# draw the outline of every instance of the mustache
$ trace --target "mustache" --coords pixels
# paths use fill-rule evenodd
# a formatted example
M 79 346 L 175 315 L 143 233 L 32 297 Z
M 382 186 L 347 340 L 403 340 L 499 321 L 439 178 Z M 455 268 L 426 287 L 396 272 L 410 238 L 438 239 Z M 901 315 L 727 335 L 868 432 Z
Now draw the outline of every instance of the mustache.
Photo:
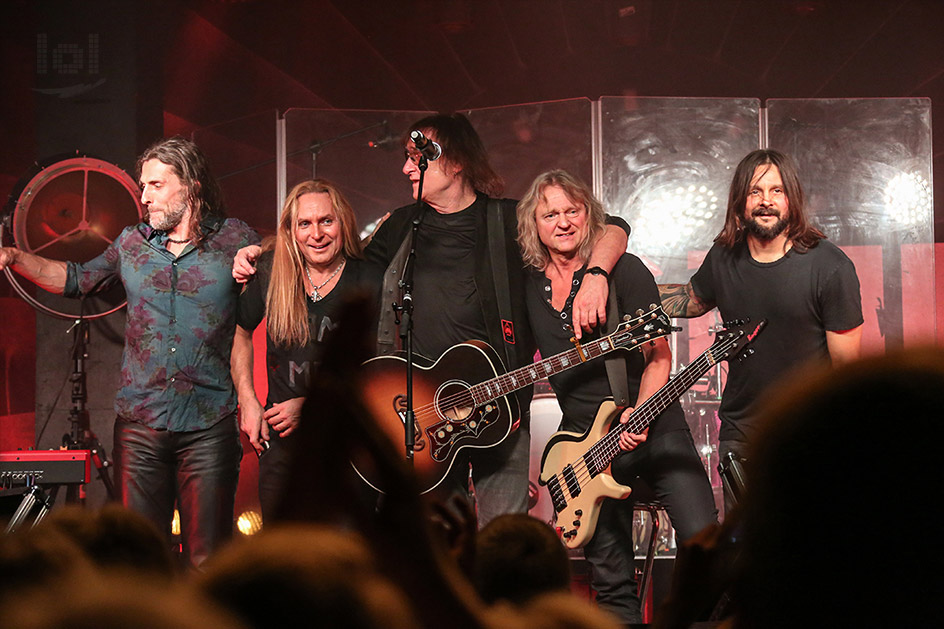
M 780 212 L 773 208 L 763 208 L 759 207 L 752 211 L 751 215 L 752 217 L 763 216 L 775 216 L 780 217 Z

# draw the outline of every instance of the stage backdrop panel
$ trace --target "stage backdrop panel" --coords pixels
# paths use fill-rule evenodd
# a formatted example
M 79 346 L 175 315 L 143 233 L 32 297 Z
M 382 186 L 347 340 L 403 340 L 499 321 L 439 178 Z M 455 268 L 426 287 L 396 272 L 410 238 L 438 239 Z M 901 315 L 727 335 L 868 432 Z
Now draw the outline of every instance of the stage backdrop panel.
M 487 148 L 492 165 L 505 182 L 505 198 L 521 199 L 538 175 L 549 170 L 563 169 L 593 185 L 593 142 L 591 121 L 592 101 L 582 98 L 465 111 Z
M 708 249 L 723 225 L 728 189 L 734 168 L 743 155 L 759 147 L 760 135 L 758 124 L 760 102 L 756 99 L 619 98 L 605 97 L 600 100 L 601 198 L 609 212 L 623 216 L 634 229 L 627 249 L 646 261 L 659 283 L 685 283 L 690 277 L 687 261 L 688 251 Z
M 932 245 L 933 241 L 933 213 L 931 195 L 931 137 L 930 100 L 923 98 L 905 99 L 862 99 L 772 100 L 767 103 L 767 143 L 796 157 L 808 199 L 812 221 L 834 242 L 848 252 L 848 247 L 877 247 L 879 252 L 856 261 L 861 283 L 881 286 L 879 295 L 862 295 L 867 324 L 863 336 L 865 350 L 879 352 L 934 338 L 935 316 Z
M 406 136 L 411 122 L 432 112 L 418 111 L 340 110 L 291 109 L 284 114 L 286 192 L 301 181 L 314 177 L 325 178 L 337 184 L 354 209 L 361 229 L 372 227 L 375 221 L 387 212 L 412 202 L 410 185 L 402 171 Z

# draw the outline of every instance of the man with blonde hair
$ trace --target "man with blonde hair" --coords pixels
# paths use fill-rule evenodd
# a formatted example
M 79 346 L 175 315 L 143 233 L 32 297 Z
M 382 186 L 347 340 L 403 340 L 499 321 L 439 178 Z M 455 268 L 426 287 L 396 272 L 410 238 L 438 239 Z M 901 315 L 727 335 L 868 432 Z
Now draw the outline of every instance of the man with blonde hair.
M 570 320 L 575 296 L 593 269 L 588 267 L 589 253 L 604 230 L 604 209 L 586 185 L 565 171 L 557 170 L 539 175 L 517 207 L 518 239 L 523 259 L 530 269 L 525 286 L 525 296 L 530 324 L 542 356 L 551 356 L 572 348 Z M 717 519 L 710 486 L 679 404 L 675 402 L 656 418 L 642 434 L 622 433 L 620 441 L 621 454 L 612 461 L 611 472 L 619 483 L 636 487 L 640 477 L 665 507 L 679 538 L 683 541 Z M 610 381 L 605 363 L 599 360 L 587 362 L 549 378 L 563 412 L 561 429 L 579 434 L 587 433 L 603 399 L 625 389 L 628 401 L 637 407 L 667 383 L 671 364 L 671 351 L 664 337 L 643 345 L 641 352 L 620 352 L 625 363 L 625 382 Z M 616 614 L 625 623 L 641 623 L 642 617 L 634 578 L 633 507 L 635 492 L 626 500 L 604 500 L 596 531 L 583 550 L 592 570 L 591 582 L 598 605 Z M 652 275 L 635 255 L 623 254 L 609 275 L 610 299 L 616 300 L 618 314 L 632 313 L 658 302 L 658 292 Z M 633 411 L 631 406 L 619 418 L 625 423 Z M 601 330 L 596 330 L 588 339 L 600 338 Z
M 289 472 L 291 438 L 298 426 L 301 411 L 317 359 L 317 351 L 326 334 L 337 326 L 337 316 L 345 293 L 358 289 L 369 290 L 374 277 L 362 257 L 355 215 L 350 205 L 335 184 L 321 179 L 299 182 L 287 195 L 272 248 L 263 252 L 258 246 L 247 251 L 257 262 L 257 270 L 239 301 L 233 357 L 233 371 L 239 398 L 241 427 L 260 456 L 259 491 L 264 520 L 271 520 Z M 253 357 L 252 334 L 264 316 L 266 320 L 268 393 L 265 408 L 259 402 L 253 384 Z

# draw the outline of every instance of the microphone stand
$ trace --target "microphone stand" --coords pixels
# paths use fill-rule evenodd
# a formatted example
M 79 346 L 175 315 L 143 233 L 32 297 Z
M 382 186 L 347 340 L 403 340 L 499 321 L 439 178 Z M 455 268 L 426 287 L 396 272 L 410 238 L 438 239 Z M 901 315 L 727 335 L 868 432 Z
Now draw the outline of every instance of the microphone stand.
M 312 168 L 311 172 L 312 178 L 316 178 L 317 164 L 317 155 L 324 148 L 340 140 L 380 127 L 386 127 L 389 122 L 385 120 L 380 122 L 365 126 L 357 129 L 328 139 L 324 141 L 313 141 L 306 147 L 286 154 L 286 158 L 293 157 L 303 153 L 310 152 L 312 157 Z M 217 181 L 225 179 L 271 164 L 276 163 L 277 159 L 273 158 L 255 163 L 249 166 L 245 167 L 219 175 L 215 177 Z
M 111 464 L 99 440 L 91 429 L 89 413 L 86 404 L 88 397 L 86 385 L 86 375 L 85 364 L 88 358 L 89 320 L 80 314 L 71 328 L 74 335 L 74 342 L 72 355 L 73 369 L 70 379 L 72 385 L 70 418 L 71 430 L 63 436 L 62 443 L 67 450 L 89 450 L 91 458 L 106 491 L 108 499 L 113 501 L 118 499 L 109 471 Z M 67 489 L 67 503 L 79 502 L 85 504 L 85 486 L 75 487 L 70 485 Z M 84 297 L 81 304 L 84 311 Z
M 323 148 L 338 141 L 388 124 L 386 120 L 366 126 L 344 134 L 342 134 L 321 142 L 314 141 L 307 147 L 289 154 L 286 156 L 289 157 L 307 151 L 311 153 L 312 164 L 311 175 L 313 179 L 317 177 L 317 157 Z
M 424 210 L 422 197 L 425 172 L 428 167 L 428 159 L 421 154 L 418 164 L 420 175 L 418 183 L 416 204 L 418 211 L 416 216 L 412 222 L 411 247 L 402 277 L 398 284 L 402 291 L 401 304 L 393 304 L 402 345 L 406 351 L 406 409 L 404 415 L 404 436 L 405 458 L 412 467 L 414 460 L 415 432 L 416 428 L 413 398 L 413 303 L 412 291 L 418 229 L 421 223 Z

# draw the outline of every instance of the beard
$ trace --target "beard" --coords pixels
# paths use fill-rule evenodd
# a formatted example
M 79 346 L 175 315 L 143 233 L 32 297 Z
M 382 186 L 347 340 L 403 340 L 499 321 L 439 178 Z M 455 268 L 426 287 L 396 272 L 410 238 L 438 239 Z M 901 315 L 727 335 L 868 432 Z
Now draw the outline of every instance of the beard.
M 169 204 L 163 211 L 160 217 L 155 216 L 149 211 L 148 221 L 153 229 L 164 231 L 169 231 L 175 228 L 181 221 L 188 207 L 187 203 L 184 199 L 180 198 Z
M 774 212 L 758 208 L 752 212 L 752 216 L 744 220 L 744 226 L 747 233 L 752 235 L 763 241 L 768 241 L 772 240 L 778 236 L 786 229 L 787 225 L 786 221 L 782 218 L 779 212 Z M 757 216 L 777 216 L 777 221 L 768 227 L 757 221 Z

